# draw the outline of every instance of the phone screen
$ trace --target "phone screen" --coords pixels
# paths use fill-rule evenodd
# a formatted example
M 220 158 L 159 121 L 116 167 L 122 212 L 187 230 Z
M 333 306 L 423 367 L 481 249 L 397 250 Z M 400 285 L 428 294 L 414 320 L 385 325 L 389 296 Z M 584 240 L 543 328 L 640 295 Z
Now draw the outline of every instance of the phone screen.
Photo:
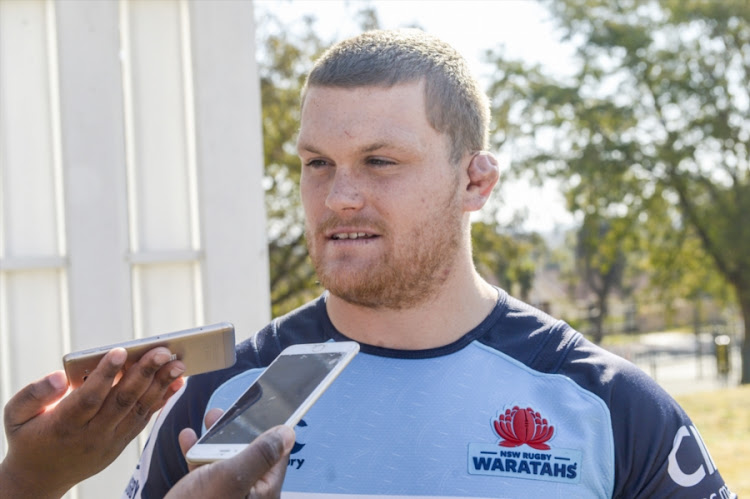
M 319 384 L 347 353 L 343 352 L 322 352 L 279 356 L 258 378 L 254 383 L 201 439 L 201 444 L 248 444 L 265 431 L 288 420 L 297 409 L 313 392 Z

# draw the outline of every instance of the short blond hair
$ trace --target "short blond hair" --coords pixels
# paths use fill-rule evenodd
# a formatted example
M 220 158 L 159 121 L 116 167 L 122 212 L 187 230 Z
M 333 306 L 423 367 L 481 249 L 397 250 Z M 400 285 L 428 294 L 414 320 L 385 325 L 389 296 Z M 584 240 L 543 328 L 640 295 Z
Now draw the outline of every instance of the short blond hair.
M 369 31 L 333 45 L 317 60 L 308 76 L 302 91 L 302 106 L 309 86 L 343 87 L 380 86 L 387 87 L 421 80 L 425 81 L 425 98 L 428 122 L 437 132 L 448 134 L 451 144 L 450 160 L 456 164 L 467 153 L 488 149 L 488 134 L 490 115 L 488 99 L 469 69 L 466 61 L 453 47 L 436 37 L 416 29 L 401 30 L 379 30 Z

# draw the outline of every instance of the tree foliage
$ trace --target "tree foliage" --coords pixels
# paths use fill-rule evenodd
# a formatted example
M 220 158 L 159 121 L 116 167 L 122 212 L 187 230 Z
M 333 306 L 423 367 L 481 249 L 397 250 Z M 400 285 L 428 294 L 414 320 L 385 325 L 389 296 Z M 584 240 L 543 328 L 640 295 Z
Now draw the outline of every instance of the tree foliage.
M 573 75 L 562 80 L 547 77 L 539 68 L 525 68 L 494 53 L 499 78 L 492 91 L 499 122 L 505 131 L 496 133 L 497 142 L 515 139 L 516 148 L 527 152 L 514 166 L 561 179 L 570 209 L 583 215 L 635 221 L 655 264 L 675 264 L 658 271 L 673 272 L 688 258 L 709 264 L 732 286 L 744 318 L 745 331 L 750 331 L 750 210 L 750 90 L 750 4 L 744 0 L 557 0 L 548 2 L 551 14 L 568 39 L 578 47 L 578 67 Z M 750 342 L 744 341 L 742 383 L 750 382 Z M 681 243 L 691 242 L 690 253 Z
M 575 252 L 578 271 L 588 288 L 594 293 L 595 301 L 591 316 L 593 327 L 592 334 L 594 342 L 601 343 L 604 332 L 603 325 L 609 309 L 609 296 L 613 291 L 624 288 L 624 276 L 626 264 L 626 253 L 620 242 L 627 238 L 631 223 L 627 218 L 616 218 L 606 219 L 594 213 L 586 215 L 577 236 Z
M 512 229 L 513 225 L 507 226 L 500 224 L 496 213 L 498 209 L 497 205 L 491 205 L 485 211 L 483 219 L 475 221 L 472 225 L 473 260 L 478 271 L 487 281 L 499 286 L 527 301 L 533 286 L 540 255 L 548 251 L 545 242 L 538 234 L 521 232 Z
M 329 44 L 315 34 L 313 19 L 309 19 L 297 30 L 282 26 L 278 20 L 269 13 L 265 13 L 258 25 L 260 86 L 261 90 L 263 141 L 265 164 L 264 183 L 269 244 L 270 284 L 273 316 L 279 316 L 321 293 L 306 248 L 304 234 L 304 216 L 299 196 L 300 163 L 296 151 L 295 142 L 299 125 L 300 92 L 306 75 L 315 58 Z

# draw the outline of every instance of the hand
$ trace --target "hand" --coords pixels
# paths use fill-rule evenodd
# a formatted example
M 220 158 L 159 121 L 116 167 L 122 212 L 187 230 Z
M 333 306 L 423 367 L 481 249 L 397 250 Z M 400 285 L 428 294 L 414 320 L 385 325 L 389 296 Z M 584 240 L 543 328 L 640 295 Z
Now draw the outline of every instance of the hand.
M 9 451 L 0 466 L 0 498 L 13 497 L 58 498 L 78 482 L 99 472 L 111 463 L 135 436 L 141 432 L 149 420 L 184 383 L 181 377 L 186 367 L 179 361 L 170 361 L 171 353 L 163 346 L 148 351 L 118 379 L 126 360 L 126 351 L 118 347 L 107 353 L 82 386 L 66 395 L 68 388 L 64 372 L 56 371 L 22 389 L 7 404 L 4 411 L 4 421 Z
M 178 482 L 167 494 L 166 499 L 186 499 L 195 497 L 228 499 L 239 498 L 279 498 L 288 462 L 288 458 L 293 447 L 295 438 L 294 432 L 291 428 L 282 425 L 268 430 L 257 438 L 240 453 L 230 459 L 218 461 L 195 468 Z M 184 455 L 196 443 L 197 437 L 193 429 L 184 429 L 179 436 L 180 446 Z M 213 410 L 206 414 L 206 427 L 210 427 L 222 412 Z

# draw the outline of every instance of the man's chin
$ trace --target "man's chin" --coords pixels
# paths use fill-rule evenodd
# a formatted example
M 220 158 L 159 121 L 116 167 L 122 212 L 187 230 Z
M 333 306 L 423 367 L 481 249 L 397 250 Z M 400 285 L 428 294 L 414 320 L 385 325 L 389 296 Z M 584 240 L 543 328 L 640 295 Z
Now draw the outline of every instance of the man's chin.
M 396 284 L 387 286 L 382 283 L 378 286 L 369 281 L 354 281 L 350 279 L 344 280 L 334 280 L 326 285 L 322 279 L 321 282 L 330 294 L 351 305 L 371 309 L 376 309 L 401 310 L 407 305 L 416 301 L 405 296 L 403 292 L 399 292 L 400 287 Z M 368 282 L 368 285 L 362 285 L 362 282 Z
M 376 310 L 393 309 L 397 309 L 401 307 L 393 307 L 389 300 L 385 300 L 380 296 L 375 296 L 371 294 L 357 293 L 342 293 L 338 294 L 328 290 L 335 296 L 350 305 L 366 309 Z
M 371 286 L 362 284 L 369 281 L 364 276 L 357 278 L 355 274 L 344 270 L 343 273 L 339 275 L 327 278 L 321 278 L 320 281 L 324 288 L 332 295 L 350 304 L 360 306 L 371 308 L 378 308 L 382 300 L 378 291 Z
M 327 289 L 335 288 L 345 290 L 350 289 L 354 291 L 358 288 L 368 288 L 370 282 L 379 275 L 376 265 L 371 262 L 354 261 L 353 259 L 347 258 L 345 259 L 327 260 L 324 265 L 314 265 L 321 284 Z

